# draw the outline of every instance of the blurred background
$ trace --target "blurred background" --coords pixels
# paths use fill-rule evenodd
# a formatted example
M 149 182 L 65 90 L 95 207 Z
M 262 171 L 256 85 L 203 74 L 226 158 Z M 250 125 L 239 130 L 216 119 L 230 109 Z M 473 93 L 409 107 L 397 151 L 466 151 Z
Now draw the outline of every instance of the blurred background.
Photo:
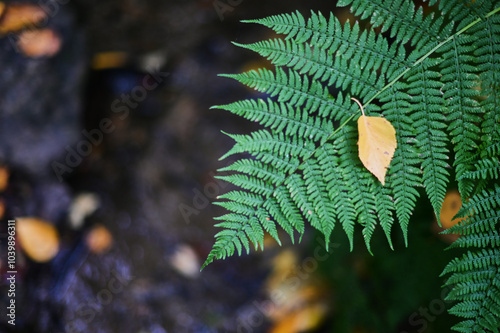
M 220 131 L 248 134 L 256 125 L 210 107 L 258 95 L 230 79 L 217 77 L 218 73 L 234 73 L 270 65 L 251 52 L 234 46 L 230 42 L 248 43 L 275 36 L 269 30 L 239 21 L 298 10 L 306 16 L 312 10 L 348 17 L 347 11 L 335 9 L 335 1 L 186 0 L 182 1 L 136 0 L 41 0 L 1 2 L 0 44 L 0 332 L 256 332 L 447 332 L 455 320 L 446 313 L 441 269 L 457 253 L 444 250 L 450 240 L 440 237 L 430 205 L 422 199 L 409 228 L 409 248 L 405 247 L 399 226 L 394 225 L 393 240 L 396 251 L 391 251 L 381 230 L 375 231 L 371 257 L 359 233 L 352 253 L 345 235 L 338 226 L 327 254 L 322 238 L 309 227 L 300 244 L 277 246 L 269 239 L 265 251 L 215 262 L 200 273 L 199 269 L 211 248 L 216 231 L 214 217 L 224 212 L 210 202 L 231 188 L 214 177 L 217 170 L 231 162 L 218 160 L 234 143 Z M 12 288 L 8 254 L 8 221 L 16 219 L 15 289 Z M 8 308 L 15 299 L 15 327 Z

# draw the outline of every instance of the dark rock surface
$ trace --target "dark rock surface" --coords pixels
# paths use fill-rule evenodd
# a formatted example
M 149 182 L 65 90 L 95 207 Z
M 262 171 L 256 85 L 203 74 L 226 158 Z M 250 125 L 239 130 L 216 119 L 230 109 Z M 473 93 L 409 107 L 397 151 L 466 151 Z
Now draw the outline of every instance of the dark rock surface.
M 0 38 L 0 161 L 11 170 L 9 186 L 2 196 L 8 209 L 2 221 L 20 216 L 38 216 L 55 224 L 61 235 L 61 251 L 50 263 L 36 264 L 18 252 L 17 325 L 7 325 L 5 316 L 0 317 L 0 332 L 242 332 L 250 327 L 253 332 L 265 332 L 266 323 L 262 314 L 255 309 L 253 302 L 263 296 L 259 293 L 268 269 L 260 254 L 213 263 L 200 274 L 186 275 L 172 264 L 172 258 L 181 246 L 188 246 L 194 253 L 200 265 L 212 247 L 215 231 L 213 218 L 222 211 L 209 203 L 217 194 L 227 190 L 226 185 L 213 179 L 215 170 L 229 162 L 217 160 L 233 143 L 219 131 L 244 133 L 255 127 L 222 111 L 209 110 L 210 105 L 226 103 L 250 94 L 249 90 L 230 80 L 216 77 L 218 73 L 240 71 L 258 57 L 234 46 L 229 41 L 252 42 L 270 33 L 264 29 L 238 23 L 239 19 L 260 17 L 275 13 L 332 7 L 323 1 L 303 2 L 240 1 L 222 14 L 215 9 L 213 1 L 146 1 L 82 0 L 63 4 L 47 23 L 63 35 L 63 48 L 54 58 L 28 59 L 13 50 L 8 38 Z M 76 229 L 69 226 L 70 203 L 81 193 L 93 193 L 99 198 L 99 208 Z M 110 251 L 99 255 L 89 252 L 84 241 L 89 229 L 97 223 L 105 225 L 112 232 L 114 243 Z M 115 69 L 92 71 L 88 65 L 93 54 L 104 51 L 122 51 L 128 56 L 126 64 Z M 0 281 L 0 306 L 5 309 L 7 281 Z M 158 86 L 146 90 L 144 82 L 152 84 L 150 71 L 157 70 Z M 86 145 L 81 142 L 91 142 L 89 154 L 70 156 Z M 249 324 L 247 316 L 256 313 L 260 322 Z M 94 133 L 93 141 L 83 133 Z M 5 233 L 5 225 L 1 225 L 0 233 Z

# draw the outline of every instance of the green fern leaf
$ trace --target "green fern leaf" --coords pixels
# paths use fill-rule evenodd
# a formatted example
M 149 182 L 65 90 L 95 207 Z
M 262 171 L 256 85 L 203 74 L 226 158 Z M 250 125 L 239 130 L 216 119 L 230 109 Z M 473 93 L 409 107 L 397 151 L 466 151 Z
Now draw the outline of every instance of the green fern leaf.
M 324 234 L 327 245 L 335 226 L 340 223 L 353 247 L 355 227 L 359 223 L 368 251 L 372 236 L 378 226 L 382 228 L 391 247 L 392 226 L 397 220 L 407 243 L 408 226 L 419 193 L 417 189 L 423 186 L 435 212 L 439 214 L 451 175 L 455 176 L 465 205 L 458 214 L 465 220 L 445 232 L 462 235 L 451 247 L 467 249 L 467 253 L 449 263 L 443 273 L 451 275 L 446 283 L 453 288 L 448 298 L 459 302 L 449 311 L 465 319 L 453 328 L 462 332 L 498 331 L 500 314 L 500 238 L 498 226 L 500 201 L 500 188 L 490 184 L 499 178 L 500 127 L 500 4 L 486 0 L 430 0 L 430 15 L 409 0 L 340 0 L 339 5 L 351 5 L 351 11 L 362 20 L 370 20 L 370 28 L 358 22 L 342 24 L 331 12 L 328 19 L 313 11 L 307 19 L 298 12 L 245 21 L 268 27 L 284 37 L 239 46 L 254 51 L 275 65 L 276 70 L 260 69 L 240 74 L 223 74 L 269 96 L 267 98 L 244 100 L 213 108 L 224 109 L 261 125 L 265 128 L 246 135 L 230 135 L 236 143 L 221 159 L 236 154 L 237 161 L 220 170 L 219 178 L 241 188 L 220 196 L 218 204 L 228 210 L 216 226 L 222 228 L 204 266 L 212 261 L 263 246 L 264 233 L 268 233 L 280 244 L 278 225 L 293 239 L 297 233 L 301 237 L 307 222 Z M 377 113 L 391 122 L 396 130 L 397 147 L 383 187 L 362 165 L 358 157 L 356 128 L 352 124 L 360 115 L 351 97 L 361 101 L 367 115 Z M 432 12 L 438 6 L 439 16 Z
M 413 125 L 416 131 L 417 147 L 422 160 L 422 179 L 427 193 L 435 212 L 439 216 L 442 202 L 446 193 L 449 173 L 447 170 L 448 165 L 445 161 L 448 159 L 446 146 L 448 141 L 447 136 L 443 130 L 446 126 L 443 111 L 441 92 L 442 85 L 439 80 L 440 76 L 439 73 L 428 69 L 437 63 L 428 59 L 415 68 L 412 74 L 408 79 L 408 93 L 414 96 L 410 102 L 412 111 L 411 117 L 414 122 Z
M 456 258 L 448 264 L 442 274 L 451 274 L 445 285 L 453 287 L 446 299 L 458 301 L 456 305 L 450 309 L 450 313 L 468 319 L 453 328 L 469 332 L 478 332 L 487 330 L 496 331 L 500 326 L 500 309 L 499 305 L 500 285 L 500 236 L 497 229 L 500 224 L 500 187 L 496 185 L 494 190 L 486 190 L 470 199 L 468 203 L 463 206 L 457 215 L 463 217 L 467 215 L 466 219 L 459 224 L 449 229 L 447 233 L 456 233 L 462 235 L 451 247 L 477 248 L 479 250 L 469 251 L 460 258 Z

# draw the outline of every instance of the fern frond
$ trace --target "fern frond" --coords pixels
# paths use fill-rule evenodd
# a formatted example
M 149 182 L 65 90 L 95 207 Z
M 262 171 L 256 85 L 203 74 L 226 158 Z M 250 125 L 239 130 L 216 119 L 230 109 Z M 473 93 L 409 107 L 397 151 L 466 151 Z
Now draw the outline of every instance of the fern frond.
M 479 250 L 469 251 L 460 258 L 453 259 L 445 268 L 442 275 L 452 274 L 446 282 L 446 286 L 452 286 L 452 290 L 446 299 L 458 301 L 456 305 L 450 309 L 450 313 L 468 319 L 455 326 L 455 330 L 464 330 L 468 332 L 478 332 L 486 330 L 496 331 L 500 326 L 500 236 L 498 229 L 500 222 L 500 187 L 496 185 L 494 190 L 486 190 L 474 196 L 462 207 L 457 216 L 463 216 L 467 215 L 466 219 L 448 230 L 447 233 L 457 233 L 462 235 L 451 247 L 477 248 Z
M 466 205 L 463 206 L 459 211 L 456 216 L 459 217 L 463 217 L 491 210 L 493 210 L 498 206 L 500 206 L 500 187 L 496 183 L 493 190 L 485 190 L 481 192 L 470 198 Z
M 500 155 L 500 138 L 496 139 L 495 137 L 495 140 L 494 140 L 487 142 L 480 147 L 481 151 L 480 152 L 481 159 L 482 158 L 492 157 Z
M 479 74 L 481 85 L 481 92 L 484 98 L 480 103 L 485 113 L 481 126 L 483 134 L 483 142 L 487 143 L 492 140 L 500 140 L 500 57 L 499 53 L 500 47 L 500 19 L 497 15 L 487 18 L 484 22 L 476 27 L 474 36 L 476 38 L 474 54 L 477 58 Z
M 400 0 L 387 1 L 383 7 L 377 0 L 353 0 L 353 9 L 357 14 L 366 5 L 363 17 L 371 15 L 374 26 L 382 26 L 383 31 L 389 29 L 397 42 L 390 42 L 370 29 L 362 31 L 359 24 L 341 26 L 337 19 L 331 15 L 328 21 L 320 14 L 313 13 L 307 21 L 298 13 L 251 21 L 265 25 L 286 36 L 285 40 L 275 39 L 241 46 L 255 51 L 272 61 L 278 67 L 275 73 L 265 69 L 229 76 L 277 99 L 240 101 L 221 107 L 268 127 L 271 131 L 257 131 L 248 136 L 232 136 L 237 143 L 223 158 L 233 154 L 249 153 L 262 164 L 272 164 L 275 169 L 271 174 L 275 178 L 259 181 L 259 177 L 269 177 L 268 173 L 247 172 L 246 166 L 235 171 L 246 175 L 229 175 L 226 179 L 250 191 L 264 196 L 264 206 L 271 207 L 278 216 L 280 211 L 273 205 L 292 203 L 309 213 L 317 203 L 322 211 L 303 216 L 326 234 L 330 232 L 327 226 L 338 217 L 350 238 L 355 220 L 361 223 L 367 246 L 377 222 L 377 212 L 384 211 L 378 216 L 388 237 L 392 224 L 392 211 L 394 207 L 406 240 L 407 225 L 418 194 L 416 187 L 423 185 L 436 212 L 439 212 L 449 179 L 447 150 L 448 138 L 444 131 L 448 126 L 458 154 L 465 146 L 470 154 L 474 148 L 469 145 L 478 141 L 479 130 L 476 124 L 481 118 L 476 116 L 481 108 L 475 101 L 478 96 L 475 86 L 478 77 L 472 59 L 472 40 L 464 33 L 482 20 L 476 19 L 460 30 L 453 26 L 453 20 L 445 24 L 443 18 L 426 17 L 408 1 Z M 382 109 L 397 128 L 398 148 L 389 175 L 389 191 L 383 190 L 384 194 L 379 199 L 380 190 L 373 186 L 373 178 L 359 165 L 353 169 L 353 161 L 357 161 L 354 130 L 346 124 L 357 115 L 347 97 L 356 95 L 367 103 L 367 113 Z M 339 197 L 340 189 L 352 192 L 354 199 L 346 214 L 340 212 L 337 204 L 327 204 L 327 198 Z M 326 161 L 323 146 L 334 139 L 337 132 L 341 134 L 341 141 L 329 150 L 350 158 L 338 162 Z M 292 195 L 290 200 L 282 198 L 272 204 L 269 198 L 274 198 L 282 184 Z M 345 93 L 333 98 L 325 85 L 341 89 Z M 340 171 L 340 177 L 335 177 L 323 169 L 328 164 Z M 382 108 L 369 104 L 377 96 L 382 103 Z M 416 46 L 407 57 L 405 43 Z M 333 129 L 333 120 L 344 122 L 337 130 Z M 331 222 L 322 226 L 320 217 L 327 217 Z M 389 75 L 378 74 L 376 70 L 389 69 Z M 443 80 L 436 71 L 440 66 L 445 74 Z M 319 193 L 308 192 L 303 188 L 314 187 Z M 492 23 L 492 11 L 483 16 Z M 319 169 L 328 180 L 320 180 Z M 298 188 L 291 192 L 290 181 Z M 463 102 L 459 106 L 445 100 Z M 458 155 L 456 166 L 463 162 Z M 448 120 L 442 113 L 448 109 Z M 394 198 L 396 205 L 388 204 Z M 492 32 L 498 30 L 492 24 Z M 287 72 L 281 66 L 289 67 Z
M 395 204 L 392 199 L 391 194 L 392 194 L 390 189 L 386 187 L 382 187 L 380 184 L 376 183 L 374 185 L 373 191 L 375 198 L 375 205 L 378 219 L 382 228 L 383 229 L 391 249 L 393 248 L 391 237 L 392 226 L 394 222 L 393 212 L 395 209 Z M 401 224 L 404 237 L 406 242 L 407 233 L 407 229 L 405 229 L 403 224 Z
M 458 239 L 458 240 L 454 242 L 452 247 L 485 247 L 483 248 L 490 247 L 500 247 L 500 234 L 496 230 L 492 230 L 487 233 L 477 233 L 470 235 L 467 237 L 462 237 Z M 499 221 L 495 221 L 496 224 Z
M 377 222 L 377 208 L 375 204 L 375 194 L 371 191 L 374 178 L 366 173 L 357 156 L 356 133 L 351 126 L 346 125 L 338 132 L 339 136 L 333 139 L 338 148 L 338 153 L 343 157 L 339 164 L 342 171 L 342 175 L 357 214 L 357 220 L 363 227 L 362 233 L 368 250 L 370 251 L 370 241 Z
M 288 74 L 282 69 L 277 67 L 276 74 L 269 70 L 265 69 L 261 69 L 240 74 L 226 74 L 221 76 L 233 78 L 246 85 L 258 91 L 267 93 L 272 97 L 277 96 L 277 101 L 281 103 L 286 103 L 290 107 L 303 107 L 303 110 L 310 114 L 317 112 L 320 117 L 336 118 L 337 114 L 343 114 L 350 113 L 349 108 L 351 104 L 347 99 L 344 100 L 341 95 L 334 99 L 330 94 L 327 88 L 322 86 L 319 82 L 313 79 L 311 80 L 306 76 L 290 70 Z M 229 111 L 237 111 L 239 115 L 245 116 L 245 112 L 239 111 L 239 105 L 232 104 L 225 106 L 216 106 Z M 258 120 L 249 119 L 254 121 Z
M 285 39 L 291 39 L 297 43 L 304 43 L 308 42 L 311 46 L 327 50 L 329 54 L 334 54 L 338 57 L 349 59 L 365 71 L 378 71 L 389 80 L 409 66 L 406 60 L 406 53 L 403 45 L 395 43 L 390 45 L 387 39 L 371 30 L 362 32 L 358 22 L 355 22 L 352 28 L 349 24 L 342 25 L 338 19 L 331 12 L 328 21 L 322 14 L 311 11 L 311 15 L 307 22 L 299 12 L 272 16 L 263 19 L 249 20 L 243 22 L 257 23 L 272 29 L 279 34 L 286 34 Z
M 420 64 L 413 70 L 408 79 L 408 93 L 414 96 L 410 102 L 412 112 L 411 116 L 416 133 L 417 146 L 422 164 L 422 178 L 425 189 L 437 216 L 438 216 L 441 209 L 442 202 L 446 193 L 449 173 L 446 169 L 449 165 L 445 162 L 448 159 L 446 146 L 448 141 L 447 136 L 443 130 L 446 126 L 443 110 L 441 93 L 442 85 L 439 73 L 430 69 L 436 62 L 427 60 Z
M 486 141 L 473 153 L 468 156 L 465 161 L 469 166 L 467 171 L 458 179 L 463 185 L 461 194 L 464 201 L 474 192 L 479 193 L 487 186 L 489 181 L 499 178 L 498 177 L 499 172 L 497 163 L 498 164 L 500 152 L 500 138 L 497 139 Z
M 492 10 L 493 3 L 488 0 L 472 0 L 468 1 L 460 0 L 450 0 L 446 1 L 439 1 L 439 9 L 443 15 L 448 15 L 453 18 L 458 22 L 457 29 L 461 29 L 469 24 L 473 21 L 478 18 L 484 20 L 489 12 Z M 431 0 L 429 5 L 433 5 L 437 0 Z
M 422 56 L 440 41 L 444 39 L 451 31 L 452 23 L 443 26 L 444 19 L 441 15 L 435 20 L 432 14 L 424 17 L 422 7 L 416 9 L 413 2 L 406 0 L 376 1 L 378 0 L 340 0 L 337 5 L 342 6 L 352 5 L 350 11 L 364 19 L 370 18 L 370 23 L 375 27 L 381 27 L 382 32 L 390 30 L 390 34 L 391 38 L 395 38 L 397 42 L 404 44 L 409 42 Z
M 273 40 L 263 41 L 248 45 L 236 44 L 237 45 L 254 51 L 265 57 L 277 66 L 287 66 L 300 73 L 310 75 L 314 80 L 318 80 L 324 82 L 329 86 L 341 89 L 348 92 L 351 96 L 372 96 L 376 93 L 381 90 L 385 83 L 382 76 L 377 76 L 375 72 L 363 72 L 360 67 L 350 66 L 349 60 L 343 57 L 331 57 L 326 50 L 319 48 L 312 48 L 307 44 L 302 44 L 296 43 L 290 40 L 274 39 Z
M 286 179 L 284 184 L 289 192 L 292 199 L 303 215 L 308 222 L 320 230 L 319 225 L 320 227 L 322 222 L 319 217 L 317 212 L 314 206 L 314 202 L 307 192 L 307 187 L 305 182 L 302 177 L 295 173 L 291 175 Z M 333 226 L 330 226 L 329 230 L 324 231 L 325 236 L 330 234 L 331 230 L 333 230 Z
M 217 106 L 217 108 L 221 108 L 248 119 L 259 123 L 279 133 L 283 133 L 288 136 L 292 137 L 305 137 L 315 141 L 329 135 L 333 130 L 333 125 L 331 121 L 325 119 L 309 117 L 307 111 L 295 108 L 289 104 L 273 102 L 270 98 L 266 101 L 260 99 L 256 100 L 245 100 L 222 106 Z
M 236 144 L 224 155 L 220 159 L 224 159 L 234 154 L 243 153 L 249 153 L 262 160 L 262 162 L 267 163 L 272 161 L 265 158 L 270 155 L 262 154 L 265 152 L 269 152 L 278 159 L 287 162 L 309 155 L 313 152 L 315 147 L 313 142 L 302 138 L 289 137 L 282 133 L 274 133 L 264 130 L 260 130 L 247 135 L 228 135 L 236 141 Z
M 311 224 L 319 230 L 322 230 L 325 236 L 326 244 L 329 240 L 336 222 L 334 205 L 330 198 L 326 189 L 326 184 L 323 178 L 321 169 L 317 160 L 311 158 L 306 161 L 300 169 L 302 169 L 304 174 L 305 184 L 307 190 L 307 194 L 314 210 L 315 215 L 319 217 L 319 225 Z M 312 214 L 309 210 L 306 214 Z
M 498 226 L 500 211 L 500 187 L 488 188 L 499 177 L 500 119 L 500 7 L 494 0 L 439 0 L 439 15 L 427 14 L 408 0 L 340 0 L 339 5 L 351 5 L 351 11 L 363 20 L 370 18 L 371 26 L 365 30 L 359 22 L 342 24 L 331 13 L 327 20 L 321 13 L 312 12 L 307 20 L 299 12 L 246 21 L 266 26 L 285 37 L 239 46 L 252 50 L 271 61 L 276 67 L 275 71 L 261 69 L 239 74 L 226 75 L 270 97 L 266 99 L 246 100 L 215 107 L 227 110 L 266 127 L 248 135 L 229 135 L 237 142 L 223 158 L 235 154 L 250 154 L 219 171 L 228 173 L 218 177 L 242 188 L 220 196 L 220 205 L 228 210 L 217 226 L 225 229 L 216 235 L 216 242 L 204 266 L 215 259 L 250 250 L 250 245 L 262 248 L 264 233 L 269 233 L 279 243 L 277 225 L 282 227 L 294 241 L 295 233 L 303 234 L 306 221 L 325 235 L 326 245 L 336 224 L 341 224 L 352 246 L 355 226 L 360 223 L 365 243 L 370 252 L 370 239 L 379 223 L 392 248 L 391 233 L 396 216 L 406 241 L 409 221 L 419 194 L 417 188 L 423 186 L 435 212 L 439 214 L 451 174 L 456 176 L 464 204 L 458 215 L 466 218 L 447 232 L 462 235 L 451 247 L 466 248 L 469 252 L 449 263 L 442 274 L 451 274 L 446 284 L 453 287 L 448 299 L 459 301 L 449 312 L 465 318 L 454 330 L 466 332 L 498 331 L 500 314 L 500 238 Z M 360 113 L 350 100 L 352 95 L 363 102 L 367 115 L 378 111 L 389 120 L 396 130 L 397 148 L 383 186 L 364 168 L 358 158 L 356 129 L 350 124 Z M 438 0 L 430 0 L 432 7 Z
M 278 223 L 283 226 L 284 230 L 288 232 L 293 242 L 294 241 L 293 234 L 293 230 L 296 230 L 300 236 L 299 239 L 300 240 L 305 228 L 302 216 L 289 191 L 288 192 L 284 186 L 278 186 L 273 195 L 273 199 L 270 200 L 272 209 L 270 209 L 271 214 L 275 217 Z
M 486 211 L 469 216 L 458 224 L 442 232 L 448 234 L 470 235 L 479 234 L 495 230 L 495 226 L 497 222 L 498 217 L 496 211 Z M 454 247 L 454 244 L 450 245 Z
M 226 167 L 219 169 L 219 172 L 231 172 L 244 173 L 253 176 L 258 177 L 264 181 L 271 184 L 275 185 L 275 186 L 283 182 L 285 176 L 284 173 L 272 166 L 274 165 L 265 164 L 260 161 L 253 159 L 241 159 Z
M 500 324 L 500 248 L 496 248 L 488 250 L 484 249 L 474 253 L 470 251 L 461 258 L 457 258 L 448 264 L 443 273 L 443 274 L 454 273 L 447 281 L 445 285 L 453 287 L 445 300 L 452 300 L 459 301 L 459 303 L 452 307 L 448 312 L 467 319 L 452 328 L 458 331 L 469 332 L 483 332 L 488 330 L 492 332 L 498 332 Z
M 500 178 L 500 159 L 494 157 L 490 158 L 479 160 L 475 166 L 475 170 L 465 172 L 461 177 L 474 180 L 489 179 L 496 179 Z
M 353 248 L 353 240 L 354 228 L 356 220 L 356 209 L 353 202 L 352 197 L 349 192 L 350 189 L 347 184 L 342 174 L 342 170 L 340 166 L 340 159 L 337 147 L 330 143 L 325 143 L 318 151 L 316 155 L 322 170 L 323 177 L 327 184 L 326 189 L 335 210 L 335 214 L 340 222 L 349 240 L 351 249 Z
M 416 131 L 413 125 L 413 121 L 410 116 L 411 108 L 411 96 L 403 91 L 408 87 L 400 83 L 390 88 L 385 95 L 380 100 L 384 103 L 382 107 L 383 112 L 394 127 L 396 131 L 396 138 L 398 143 L 388 176 L 392 185 L 396 214 L 407 245 L 407 233 L 409 221 L 419 194 L 416 189 L 422 183 L 421 176 L 422 172 L 418 167 L 420 161 L 416 152 L 414 134 Z

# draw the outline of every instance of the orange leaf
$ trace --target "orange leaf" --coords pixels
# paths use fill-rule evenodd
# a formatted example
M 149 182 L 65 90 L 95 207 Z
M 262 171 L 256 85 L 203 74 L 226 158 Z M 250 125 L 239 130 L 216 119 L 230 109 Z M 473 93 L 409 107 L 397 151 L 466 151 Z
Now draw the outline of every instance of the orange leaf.
M 85 240 L 88 247 L 90 251 L 96 254 L 101 254 L 108 250 L 111 246 L 113 241 L 113 237 L 107 228 L 102 225 L 97 225 L 88 233 Z
M 47 18 L 47 14 L 41 7 L 36 5 L 26 4 L 18 3 L 20 4 L 12 4 L 7 7 L 3 16 L 0 22 L 0 34 L 6 34 L 10 32 L 14 32 L 22 29 L 26 27 L 34 27 L 34 26 Z
M 296 310 L 290 313 L 280 321 L 274 325 L 270 330 L 270 333 L 294 333 L 303 332 L 311 330 L 315 328 L 321 323 L 324 318 L 327 311 L 326 306 L 320 303 L 316 303 L 307 306 L 301 309 Z
M 454 219 L 453 218 L 458 212 L 462 206 L 462 202 L 460 194 L 457 190 L 451 190 L 447 192 L 442 204 L 441 210 L 439 216 L 437 216 L 437 221 L 440 222 L 439 225 L 437 223 L 432 225 L 432 229 L 438 236 L 440 238 L 447 243 L 451 244 L 459 238 L 459 235 L 454 233 L 448 234 L 442 234 L 441 232 L 446 229 L 448 229 L 462 221 L 466 219 L 467 217 L 458 218 Z
M 9 174 L 9 170 L 4 166 L 0 166 L 0 192 L 4 191 L 7 188 L 8 184 Z
M 462 201 L 459 192 L 455 190 L 452 190 L 447 192 L 445 197 L 443 201 L 442 207 L 440 213 L 440 221 L 443 228 L 447 229 L 455 225 L 466 218 L 462 218 L 452 219 L 458 212 L 462 206 Z
M 118 51 L 111 52 L 105 52 L 94 54 L 91 65 L 92 69 L 97 70 L 124 67 L 127 63 L 127 53 Z
M 0 2 L 0 17 L 2 16 L 5 10 L 6 5 L 5 4 L 4 2 Z
M 395 129 L 389 121 L 384 118 L 376 117 L 369 117 L 364 115 L 364 111 L 360 102 L 352 98 L 361 108 L 363 114 L 358 119 L 358 126 L 359 138 L 358 143 L 359 153 L 359 157 L 366 169 L 376 176 L 383 185 L 385 185 L 385 175 L 392 159 L 397 145 Z
M 59 247 L 59 235 L 54 225 L 40 219 L 31 217 L 16 218 L 16 231 L 18 238 L 21 247 L 28 256 L 35 261 L 40 262 L 46 262 L 50 260 L 58 253 Z

